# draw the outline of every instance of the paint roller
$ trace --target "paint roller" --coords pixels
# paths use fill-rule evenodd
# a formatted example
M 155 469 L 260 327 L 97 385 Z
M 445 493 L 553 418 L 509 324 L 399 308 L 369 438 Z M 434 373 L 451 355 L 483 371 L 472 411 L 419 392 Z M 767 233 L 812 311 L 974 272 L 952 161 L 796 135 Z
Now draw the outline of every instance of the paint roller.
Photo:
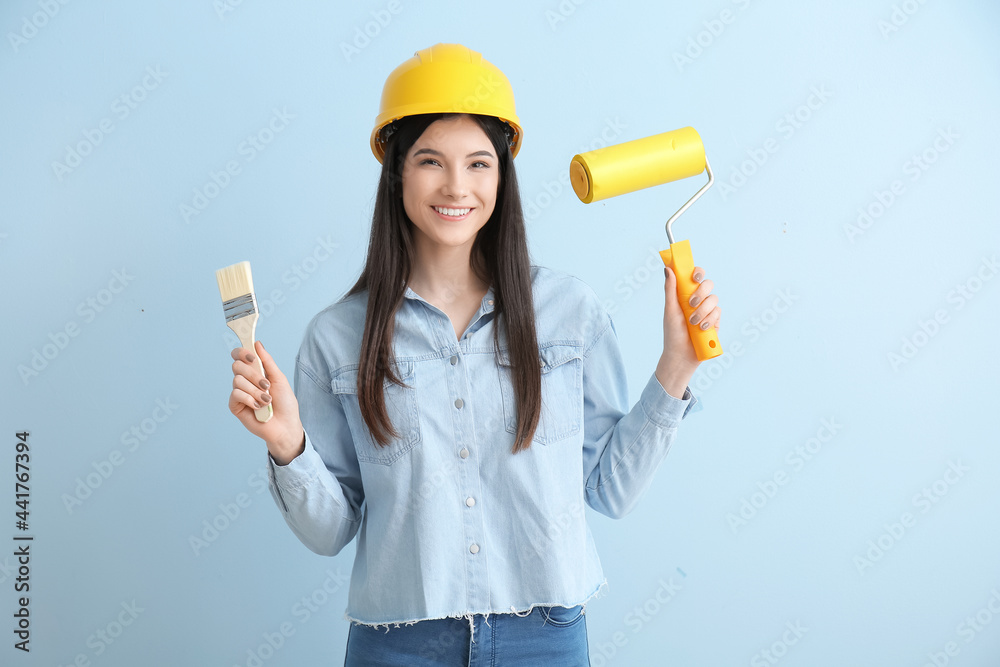
M 707 172 L 708 182 L 668 219 L 665 228 L 670 247 L 659 252 L 664 264 L 672 269 L 676 277 L 679 303 L 688 323 L 688 330 L 697 358 L 702 361 L 722 355 L 722 350 L 715 327 L 704 330 L 690 323 L 690 317 L 696 308 L 689 305 L 689 300 L 698 285 L 691 277 L 695 268 L 688 240 L 675 242 L 671 230 L 671 224 L 712 185 L 714 180 L 700 136 L 691 126 L 575 155 L 570 163 L 570 179 L 577 196 L 586 204 Z

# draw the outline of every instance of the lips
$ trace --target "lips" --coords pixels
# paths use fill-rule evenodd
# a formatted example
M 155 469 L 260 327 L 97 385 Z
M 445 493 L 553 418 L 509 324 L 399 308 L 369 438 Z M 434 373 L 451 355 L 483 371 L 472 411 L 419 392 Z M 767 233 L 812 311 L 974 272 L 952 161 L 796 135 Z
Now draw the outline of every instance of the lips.
M 467 216 L 471 212 L 472 208 L 456 208 L 432 206 L 433 209 L 442 217 L 450 219 L 461 219 Z

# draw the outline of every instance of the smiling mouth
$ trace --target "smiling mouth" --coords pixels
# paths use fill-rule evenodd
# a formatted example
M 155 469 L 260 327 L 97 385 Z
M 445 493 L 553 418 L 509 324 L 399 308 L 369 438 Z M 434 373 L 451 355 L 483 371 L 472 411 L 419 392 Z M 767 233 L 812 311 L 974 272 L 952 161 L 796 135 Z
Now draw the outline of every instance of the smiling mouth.
M 463 219 L 474 209 L 470 208 L 452 208 L 432 206 L 432 207 L 438 214 L 440 216 L 446 219 L 457 220 Z

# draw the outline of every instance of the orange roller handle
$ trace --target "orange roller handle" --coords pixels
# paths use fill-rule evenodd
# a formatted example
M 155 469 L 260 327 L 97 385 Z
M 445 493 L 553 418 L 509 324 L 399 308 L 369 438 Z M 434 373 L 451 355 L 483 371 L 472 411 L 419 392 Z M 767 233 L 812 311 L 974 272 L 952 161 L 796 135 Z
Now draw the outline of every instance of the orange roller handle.
M 715 326 L 702 330 L 699 325 L 691 324 L 690 318 L 696 308 L 689 305 L 689 300 L 699 284 L 691 278 L 694 270 L 694 264 L 689 241 L 684 240 L 671 244 L 669 249 L 658 251 L 665 266 L 670 267 L 674 274 L 677 282 L 677 292 L 679 304 L 685 316 L 689 335 L 698 360 L 703 361 L 719 356 L 723 353 Z

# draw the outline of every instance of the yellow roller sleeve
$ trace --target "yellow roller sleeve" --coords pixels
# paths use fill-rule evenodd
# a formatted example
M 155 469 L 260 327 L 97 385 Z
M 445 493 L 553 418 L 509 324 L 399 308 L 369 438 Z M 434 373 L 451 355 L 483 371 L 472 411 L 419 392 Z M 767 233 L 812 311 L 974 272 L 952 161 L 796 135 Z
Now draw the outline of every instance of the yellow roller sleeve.
M 578 196 L 585 204 L 696 175 L 704 172 L 706 163 L 703 142 L 692 126 L 575 155 L 570 166 L 571 185 Z
M 697 325 L 691 324 L 690 318 L 696 308 L 689 305 L 689 300 L 696 289 L 698 284 L 691 278 L 694 268 L 693 259 L 688 239 L 671 244 L 670 249 L 659 251 L 665 266 L 670 267 L 676 276 L 678 300 L 687 322 L 688 331 L 698 360 L 703 361 L 719 356 L 723 353 L 715 327 L 703 330 Z

